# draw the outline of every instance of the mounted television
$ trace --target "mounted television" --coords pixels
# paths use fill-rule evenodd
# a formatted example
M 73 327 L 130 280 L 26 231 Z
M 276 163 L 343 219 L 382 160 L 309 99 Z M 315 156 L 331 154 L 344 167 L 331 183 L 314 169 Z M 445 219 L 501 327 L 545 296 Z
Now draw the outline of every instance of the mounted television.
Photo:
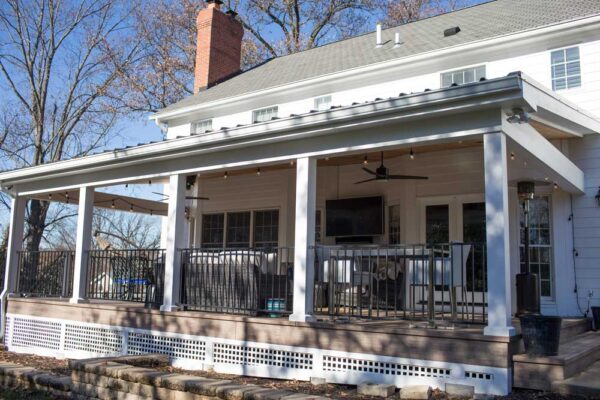
M 384 210 L 383 197 L 363 197 L 361 198 L 352 198 L 326 201 L 326 236 L 344 237 L 353 236 L 373 236 L 383 234 L 384 228 Z

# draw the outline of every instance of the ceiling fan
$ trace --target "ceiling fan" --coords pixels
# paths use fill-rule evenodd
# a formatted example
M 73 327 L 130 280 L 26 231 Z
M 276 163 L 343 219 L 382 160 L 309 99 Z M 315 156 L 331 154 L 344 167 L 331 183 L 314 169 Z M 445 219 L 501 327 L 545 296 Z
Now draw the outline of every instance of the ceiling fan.
M 365 167 L 361 168 L 369 174 L 375 176 L 372 178 L 357 182 L 354 184 L 359 184 L 374 181 L 401 180 L 425 180 L 429 178 L 422 176 L 398 175 L 394 175 L 389 173 L 389 169 L 383 165 L 383 152 L 381 152 L 381 163 L 379 167 L 374 171 L 373 171 Z
M 188 200 L 209 200 L 211 199 L 207 197 L 191 196 L 186 196 L 185 198 Z M 169 195 L 167 194 L 162 193 L 158 192 L 151 192 L 157 195 L 163 196 L 163 199 L 159 200 L 161 201 L 165 200 L 169 198 Z

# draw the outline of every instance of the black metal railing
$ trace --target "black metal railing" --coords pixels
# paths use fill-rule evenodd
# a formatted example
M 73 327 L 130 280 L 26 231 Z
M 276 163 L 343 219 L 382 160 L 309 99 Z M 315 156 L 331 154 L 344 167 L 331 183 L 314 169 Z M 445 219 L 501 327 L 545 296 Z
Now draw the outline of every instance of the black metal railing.
M 225 249 L 181 249 L 182 277 L 182 296 L 181 303 L 185 309 L 190 310 L 251 315 L 266 314 L 273 316 L 288 314 L 292 311 L 293 277 L 293 248 L 281 248 Z
M 75 252 L 70 250 L 60 251 L 45 251 L 20 251 L 17 253 L 18 259 L 18 275 L 17 280 L 18 284 L 17 293 L 27 296 L 54 297 L 70 297 L 72 293 L 74 258 Z
M 134 250 L 91 250 L 88 254 L 87 289 L 87 298 L 94 299 L 114 300 L 132 302 L 142 302 L 149 306 L 157 307 L 162 304 L 164 285 L 165 250 L 159 249 L 136 249 Z
M 409 319 L 424 319 L 433 324 L 439 321 L 481 323 L 485 322 L 487 302 L 486 261 L 485 244 L 450 243 L 446 244 L 382 246 L 319 246 L 315 248 L 315 313 L 337 317 Z

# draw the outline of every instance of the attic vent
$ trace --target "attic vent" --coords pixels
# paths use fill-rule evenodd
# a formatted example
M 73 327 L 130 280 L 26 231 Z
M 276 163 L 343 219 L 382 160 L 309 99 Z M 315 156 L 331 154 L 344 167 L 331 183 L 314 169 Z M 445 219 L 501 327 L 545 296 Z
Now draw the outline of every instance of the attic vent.
M 461 30 L 459 26 L 454 27 L 450 28 L 444 30 L 444 37 L 447 37 L 452 36 L 458 34 Z

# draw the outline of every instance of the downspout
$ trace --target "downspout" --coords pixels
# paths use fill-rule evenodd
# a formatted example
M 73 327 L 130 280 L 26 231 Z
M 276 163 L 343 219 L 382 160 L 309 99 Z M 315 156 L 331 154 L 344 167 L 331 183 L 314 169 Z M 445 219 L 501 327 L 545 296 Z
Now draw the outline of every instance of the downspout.
M 582 310 L 578 294 L 578 287 L 577 274 L 576 261 L 578 256 L 578 252 L 575 246 L 574 212 L 573 205 L 573 196 L 574 195 L 570 194 L 570 213 L 569 220 L 571 223 L 572 245 L 573 245 L 572 251 L 573 271 L 575 284 L 574 287 L 574 293 L 576 300 L 577 307 L 582 316 L 587 317 L 589 310 L 589 302 L 588 307 L 585 311 Z

